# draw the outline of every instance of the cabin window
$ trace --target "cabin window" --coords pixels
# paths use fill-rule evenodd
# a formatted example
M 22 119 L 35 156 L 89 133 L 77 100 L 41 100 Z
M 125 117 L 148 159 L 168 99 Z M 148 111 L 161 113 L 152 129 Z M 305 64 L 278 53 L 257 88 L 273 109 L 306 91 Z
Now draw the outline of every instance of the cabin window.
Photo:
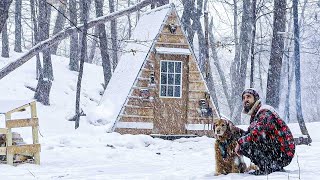
M 168 97 L 179 98 L 181 97 L 182 77 L 182 62 L 180 61 L 174 61 L 164 60 L 159 63 L 161 63 L 160 72 L 160 97 Z

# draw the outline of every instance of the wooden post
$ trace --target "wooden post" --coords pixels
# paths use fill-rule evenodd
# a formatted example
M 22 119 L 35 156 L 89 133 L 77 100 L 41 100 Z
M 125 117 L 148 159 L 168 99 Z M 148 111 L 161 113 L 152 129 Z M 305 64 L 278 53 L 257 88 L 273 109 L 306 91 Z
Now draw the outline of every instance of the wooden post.
M 6 136 L 6 145 L 7 147 L 12 146 L 12 133 L 11 128 L 8 128 L 8 130 Z M 12 165 L 13 165 L 13 157 L 14 155 L 7 150 L 7 164 Z M 9 112 L 5 114 L 5 120 L 8 121 L 6 120 L 11 120 L 11 112 Z
M 39 144 L 38 134 L 39 126 L 32 126 L 32 130 L 33 144 Z M 34 101 L 30 103 L 31 113 L 31 118 L 37 118 L 36 103 L 35 101 Z M 34 156 L 35 164 L 40 164 L 40 153 L 39 151 L 35 153 L 34 152 Z

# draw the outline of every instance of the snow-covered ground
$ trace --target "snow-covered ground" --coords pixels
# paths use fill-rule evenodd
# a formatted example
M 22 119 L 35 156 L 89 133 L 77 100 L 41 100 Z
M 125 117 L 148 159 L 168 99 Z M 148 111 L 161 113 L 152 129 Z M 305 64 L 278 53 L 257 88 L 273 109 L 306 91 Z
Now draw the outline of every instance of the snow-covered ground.
M 0 164 L 0 179 L 130 179 L 248 179 L 319 179 L 320 175 L 319 167 L 320 161 L 320 123 L 306 123 L 313 140 L 312 146 L 301 145 L 297 147 L 295 156 L 291 164 L 285 168 L 288 172 L 281 172 L 273 173 L 267 176 L 254 176 L 247 174 L 234 174 L 214 176 L 215 163 L 214 152 L 214 139 L 203 137 L 170 141 L 155 139 L 145 135 L 122 135 L 115 133 L 106 133 L 107 126 L 93 126 L 86 121 L 85 117 L 81 119 L 79 130 L 74 130 L 74 122 L 67 121 L 74 113 L 77 73 L 68 71 L 68 59 L 60 57 L 53 57 L 54 74 L 55 78 L 50 95 L 51 106 L 44 106 L 39 103 L 37 105 L 40 124 L 41 165 L 23 164 L 16 167 L 4 164 Z M 32 99 L 34 94 L 31 90 L 27 89 L 25 85 L 36 87 L 35 72 L 35 58 L 1 80 L 0 93 L 0 100 L 15 99 Z M 81 98 L 81 106 L 86 112 L 97 105 L 101 97 L 98 92 L 102 90 L 101 83 L 103 79 L 101 67 L 85 64 L 85 67 Z M 15 131 L 20 132 L 25 141 L 31 142 L 31 129 L 27 128 L 15 129 Z M 300 130 L 298 124 L 289 124 L 293 132 L 298 134 Z M 8 59 L 0 58 L 0 68 L 9 62 Z M 4 125 L 4 118 L 2 114 L 0 124 Z M 14 60 L 20 54 L 15 54 L 10 60 Z M 240 126 L 245 129 L 246 125 Z

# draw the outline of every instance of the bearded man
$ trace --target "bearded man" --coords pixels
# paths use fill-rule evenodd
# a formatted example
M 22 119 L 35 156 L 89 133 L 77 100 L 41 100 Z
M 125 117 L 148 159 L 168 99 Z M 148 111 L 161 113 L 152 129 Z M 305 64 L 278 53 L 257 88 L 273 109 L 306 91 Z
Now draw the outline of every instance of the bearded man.
M 286 123 L 281 119 L 276 111 L 270 106 L 261 104 L 259 95 L 255 89 L 249 88 L 242 92 L 243 113 L 251 115 L 249 128 L 238 141 L 235 151 L 238 155 L 243 155 L 249 158 L 253 163 L 259 167 L 259 170 L 249 173 L 256 175 L 264 175 L 279 171 L 284 171 L 283 167 L 289 165 L 294 156 L 295 148 L 294 139 L 290 130 Z

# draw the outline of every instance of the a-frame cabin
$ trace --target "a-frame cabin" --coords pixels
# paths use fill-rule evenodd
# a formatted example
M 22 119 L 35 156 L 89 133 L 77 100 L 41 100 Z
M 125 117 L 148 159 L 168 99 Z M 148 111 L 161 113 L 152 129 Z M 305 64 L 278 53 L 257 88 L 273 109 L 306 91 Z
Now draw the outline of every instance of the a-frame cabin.
M 98 106 L 102 115 L 101 121 L 111 124 L 110 130 L 124 134 L 149 134 L 172 135 L 203 135 L 212 136 L 213 120 L 218 117 L 217 111 L 213 104 L 205 81 L 198 66 L 196 59 L 181 25 L 179 17 L 173 4 L 169 4 L 152 10 L 142 15 L 139 20 L 130 41 L 127 40 L 123 54 Z

